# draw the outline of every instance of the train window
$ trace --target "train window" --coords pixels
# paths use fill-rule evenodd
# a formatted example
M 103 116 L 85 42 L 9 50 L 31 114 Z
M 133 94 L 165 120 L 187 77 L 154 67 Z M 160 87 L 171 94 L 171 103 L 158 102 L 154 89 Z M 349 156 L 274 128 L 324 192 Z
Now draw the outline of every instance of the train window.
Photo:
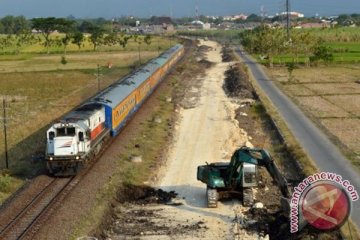
M 75 127 L 68 127 L 67 130 L 67 134 L 65 135 L 70 136 L 75 136 Z
M 78 135 L 79 141 L 84 141 L 84 133 L 83 132 L 79 132 Z
M 57 128 L 56 131 L 57 129 L 57 134 L 55 135 L 60 136 L 65 136 L 66 135 L 65 130 L 65 128 Z
M 49 140 L 53 140 L 55 136 L 55 134 L 52 130 L 50 133 L 49 131 Z

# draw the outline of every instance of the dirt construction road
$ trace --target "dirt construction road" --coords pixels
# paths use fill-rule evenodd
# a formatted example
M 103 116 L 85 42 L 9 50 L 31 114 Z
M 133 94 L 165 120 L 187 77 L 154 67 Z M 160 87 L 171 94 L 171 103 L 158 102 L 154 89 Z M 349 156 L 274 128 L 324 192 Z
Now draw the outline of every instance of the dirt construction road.
M 239 223 L 243 223 L 244 215 L 248 208 L 243 207 L 240 201 L 235 199 L 224 202 L 219 202 L 218 208 L 207 208 L 206 195 L 206 185 L 196 180 L 197 166 L 207 163 L 229 160 L 233 151 L 237 148 L 244 145 L 252 146 L 245 131 L 238 127 L 238 123 L 235 119 L 235 111 L 239 106 L 226 96 L 222 87 L 224 80 L 224 73 L 231 63 L 222 62 L 221 51 L 221 46 L 211 41 L 201 41 L 200 48 L 204 52 L 203 57 L 199 57 L 198 62 L 211 62 L 205 73 L 194 77 L 192 86 L 186 93 L 178 113 L 179 117 L 175 128 L 174 137 L 166 157 L 166 165 L 159 170 L 157 181 L 152 186 L 171 192 L 175 191 L 179 195 L 168 204 L 130 204 L 120 207 L 117 212 L 120 212 L 121 219 L 115 222 L 110 239 L 228 239 L 261 239 L 257 233 L 245 232 Z
M 175 135 L 175 140 L 169 152 L 167 165 L 163 172 L 164 174 L 157 187 L 161 188 L 168 191 L 175 190 L 179 195 L 178 197 L 183 205 L 175 207 L 167 207 L 166 213 L 174 222 L 190 221 L 188 220 L 204 222 L 207 229 L 197 236 L 181 236 L 185 239 L 193 239 L 197 237 L 207 239 L 236 239 L 237 232 L 236 227 L 233 221 L 236 215 L 240 214 L 241 210 L 241 205 L 239 201 L 234 200 L 223 203 L 221 201 L 217 209 L 210 209 L 206 207 L 206 185 L 196 180 L 196 176 L 197 166 L 207 163 L 227 160 L 231 157 L 231 153 L 238 147 L 250 143 L 246 132 L 239 128 L 234 116 L 237 104 L 231 102 L 222 89 L 224 78 L 224 72 L 230 63 L 223 63 L 221 57 L 221 48 L 216 42 L 205 41 L 200 44 L 212 47 L 206 54 L 206 59 L 216 64 L 207 70 L 205 75 L 194 81 L 202 81 L 202 86 L 198 89 L 192 89 L 193 93 L 198 91 L 198 100 L 192 99 L 194 104 L 191 108 L 180 110 L 180 119 L 178 123 Z

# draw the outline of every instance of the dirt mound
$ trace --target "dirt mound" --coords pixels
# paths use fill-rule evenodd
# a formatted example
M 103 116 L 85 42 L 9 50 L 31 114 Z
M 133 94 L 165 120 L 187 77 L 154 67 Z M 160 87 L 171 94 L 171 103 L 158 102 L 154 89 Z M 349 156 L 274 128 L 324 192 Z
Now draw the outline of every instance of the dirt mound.
M 208 68 L 212 67 L 214 64 L 214 63 L 205 59 L 201 59 L 201 60 L 197 62 L 200 63 L 203 67 Z
M 245 67 L 238 63 L 237 64 L 231 65 L 225 73 L 225 80 L 223 86 L 223 88 L 228 96 L 232 97 L 249 98 L 255 98 L 255 95 L 254 90 L 250 83 L 248 79 L 248 75 L 246 73 L 244 68 Z
M 134 185 L 124 185 L 118 192 L 116 201 L 119 203 L 114 203 L 114 207 L 112 208 L 112 212 L 107 215 L 108 219 L 104 219 L 101 230 L 93 234 L 99 239 L 115 238 L 118 239 L 139 239 L 145 237 L 163 238 L 161 236 L 173 236 L 177 235 L 180 240 L 182 235 L 189 235 L 199 237 L 201 233 L 207 230 L 208 228 L 205 221 L 194 221 L 191 219 L 185 219 L 181 222 L 171 221 L 172 215 L 165 217 L 164 205 L 160 204 L 167 204 L 178 195 L 173 191 L 167 192 L 160 189 L 155 189 L 151 187 L 143 185 L 138 186 Z
M 163 189 L 155 189 L 151 187 L 143 185 L 143 186 L 126 185 L 118 191 L 117 198 L 116 200 L 121 203 L 123 203 L 128 202 L 136 204 L 148 204 L 152 203 L 165 204 L 170 202 L 173 197 L 174 199 L 177 195 L 178 194 L 173 191 L 168 192 L 161 190 Z
M 206 52 L 211 50 L 214 48 L 205 45 L 201 45 L 198 49 L 199 52 Z
M 225 45 L 222 49 L 221 53 L 222 55 L 222 61 L 225 62 L 229 62 L 234 61 L 233 51 L 232 50 L 229 45 Z
M 243 217 L 238 217 L 234 219 L 241 227 L 246 228 L 247 231 L 252 231 L 258 233 L 262 236 L 269 235 L 271 239 L 290 239 L 294 240 L 311 239 L 335 239 L 333 240 L 343 239 L 341 235 L 338 230 L 335 230 L 327 232 L 322 232 L 314 228 L 309 225 L 305 226 L 300 232 L 296 233 L 291 233 L 290 231 L 289 218 L 279 211 L 277 212 L 272 212 L 265 208 L 252 208 L 247 211 Z

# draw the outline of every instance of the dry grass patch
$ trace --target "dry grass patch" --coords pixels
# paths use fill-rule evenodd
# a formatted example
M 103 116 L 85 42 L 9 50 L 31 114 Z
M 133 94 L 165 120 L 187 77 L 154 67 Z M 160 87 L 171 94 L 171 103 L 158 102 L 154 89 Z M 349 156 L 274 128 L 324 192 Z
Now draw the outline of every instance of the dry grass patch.
M 308 83 L 315 82 L 319 83 L 334 82 L 353 82 L 357 80 L 360 75 L 360 69 L 355 65 L 346 65 L 344 66 L 340 65 L 338 66 L 323 66 L 311 68 L 301 68 L 293 70 L 293 75 L 296 81 L 303 83 Z M 286 68 L 282 68 L 284 72 L 287 72 Z
M 330 66 L 308 67 L 310 68 L 301 67 L 294 70 L 292 74 L 296 82 L 303 83 L 309 83 L 344 82 L 354 82 L 359 80 L 360 72 L 360 67 L 357 65 L 352 65 L 347 65 Z M 288 82 L 288 72 L 286 67 L 275 67 L 270 69 L 267 67 L 266 72 L 275 80 L 281 82 Z
M 284 92 L 289 92 L 291 95 L 296 96 L 307 96 L 314 95 L 314 93 L 312 91 L 302 84 L 285 84 L 281 87 L 286 91 Z
M 123 54 L 119 53 L 108 53 L 105 52 L 101 53 L 86 53 L 72 54 L 66 56 L 67 64 L 61 64 L 61 54 L 51 55 L 40 55 L 25 60 L 15 61 L 10 60 L 8 61 L 1 61 L 0 72 L 4 73 L 21 72 L 48 71 L 68 70 L 83 69 L 93 69 L 97 68 L 97 63 L 101 66 L 106 66 L 110 63 L 112 63 L 113 67 L 125 67 L 129 65 L 138 60 L 138 52 L 127 52 Z M 156 57 L 159 54 L 156 52 L 141 52 L 141 59 L 143 63 L 147 61 L 152 58 Z
M 360 138 L 360 119 L 322 119 L 321 122 L 330 132 L 334 135 L 345 145 L 350 149 L 353 150 L 359 154 L 360 154 L 360 144 L 359 146 Z
M 358 117 L 360 117 L 360 95 L 339 95 L 335 96 L 324 96 L 324 98 L 328 100 L 337 106 L 342 108 L 347 111 Z
M 311 96 L 309 97 L 295 97 L 295 98 L 297 102 L 300 106 L 308 111 L 310 111 L 312 115 L 319 118 L 328 117 L 348 117 L 349 115 L 347 112 L 342 109 L 323 99 L 322 97 L 318 96 Z
M 326 83 L 322 84 L 305 84 L 306 87 L 310 89 L 317 95 L 330 94 L 335 94 L 333 95 L 340 94 L 360 94 L 360 84 L 354 83 Z

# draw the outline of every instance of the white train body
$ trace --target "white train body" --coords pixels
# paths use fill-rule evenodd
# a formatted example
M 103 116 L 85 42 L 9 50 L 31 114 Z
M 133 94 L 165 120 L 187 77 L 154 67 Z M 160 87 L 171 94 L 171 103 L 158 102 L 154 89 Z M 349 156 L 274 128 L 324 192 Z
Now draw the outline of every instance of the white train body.
M 109 129 L 105 125 L 105 109 L 103 105 L 91 103 L 81 106 L 68 114 L 59 121 L 53 124 L 47 131 L 47 145 L 46 154 L 48 161 L 48 168 L 51 169 L 62 168 L 62 162 L 69 168 L 79 168 L 78 163 L 83 161 L 85 159 L 91 157 L 91 154 L 95 154 L 99 151 L 104 135 L 109 133 Z M 74 164 L 69 164 L 71 162 Z

